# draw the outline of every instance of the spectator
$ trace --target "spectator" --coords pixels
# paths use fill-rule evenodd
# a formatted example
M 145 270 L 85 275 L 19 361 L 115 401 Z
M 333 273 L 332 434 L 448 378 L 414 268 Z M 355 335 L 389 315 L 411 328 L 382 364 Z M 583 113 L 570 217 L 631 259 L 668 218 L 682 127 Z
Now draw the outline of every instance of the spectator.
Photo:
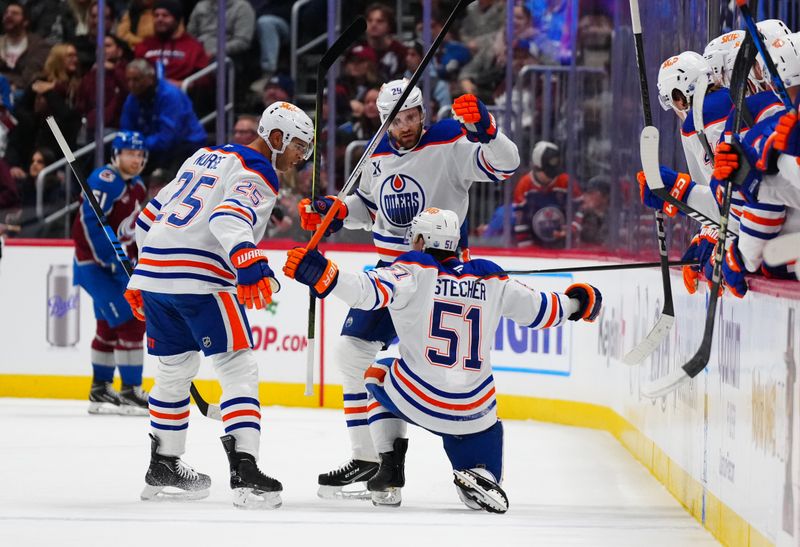
M 609 231 L 609 227 L 607 218 L 610 204 L 610 178 L 605 175 L 597 175 L 588 181 L 581 208 L 583 215 L 580 234 L 581 242 L 591 245 L 602 245 L 606 242 Z
M 571 224 L 574 233 L 580 233 L 582 214 L 581 207 L 582 196 L 577 184 L 573 184 L 571 199 L 569 196 L 569 177 L 563 171 L 559 147 L 552 142 L 540 141 L 532 149 L 532 170 L 521 178 L 514 190 L 514 206 L 516 210 L 516 221 L 515 230 L 518 246 L 523 247 L 533 244 L 551 248 L 564 246 L 568 221 L 567 216 L 567 200 L 572 199 L 574 215 Z
M 153 10 L 155 35 L 145 39 L 135 47 L 135 57 L 145 59 L 154 65 L 159 61 L 163 66 L 164 78 L 176 86 L 180 86 L 183 80 L 195 72 L 209 65 L 209 59 L 201 43 L 185 31 L 181 24 L 183 17 L 182 7 L 179 0 L 156 0 Z
M 14 91 L 20 93 L 31 84 L 38 73 L 42 70 L 48 55 L 50 47 L 42 38 L 35 34 L 28 32 L 28 19 L 23 5 L 18 1 L 10 1 L 3 12 L 3 27 L 4 35 L 0 37 L 0 74 L 6 77 L 11 84 Z
M 233 128 L 232 142 L 236 144 L 247 145 L 251 143 L 254 139 L 258 137 L 258 128 L 259 120 L 257 116 L 247 115 L 243 115 L 238 117 Z
M 339 127 L 339 130 L 349 134 L 349 141 L 356 140 L 369 140 L 376 134 L 381 125 L 381 122 L 377 105 L 377 100 L 380 90 L 379 88 L 372 88 L 367 91 L 364 97 L 363 106 L 360 113 L 354 117 L 354 121 L 343 124 Z
M 431 66 L 429 69 L 431 85 L 431 97 L 440 105 L 450 105 L 452 101 L 449 86 L 446 82 L 439 79 L 435 67 Z M 405 78 L 410 78 L 419 66 L 425 51 L 423 44 L 418 41 L 408 43 L 405 61 L 407 69 L 403 76 Z M 430 119 L 425 121 L 429 123 Z M 420 82 L 424 81 L 421 78 Z
M 91 0 L 88 18 L 88 33 L 76 37 L 70 42 L 74 44 L 77 50 L 80 64 L 80 72 L 84 74 L 89 71 L 96 61 L 97 43 L 98 5 L 98 0 Z M 105 15 L 104 22 L 105 34 L 113 34 L 114 11 L 110 3 L 106 2 L 104 6 Z
M 226 42 L 226 54 L 234 58 L 242 55 L 249 50 L 253 38 L 255 26 L 255 13 L 248 0 L 227 0 L 225 12 Z M 200 0 L 192 12 L 187 27 L 187 32 L 199 40 L 209 57 L 214 58 L 217 52 L 218 0 Z
M 9 224 L 21 225 L 23 229 L 18 235 L 24 237 L 37 236 L 42 237 L 40 226 L 28 226 L 35 222 L 37 194 L 36 189 L 36 181 L 41 171 L 58 159 L 55 154 L 50 148 L 37 148 L 33 152 L 27 172 L 15 170 L 12 174 L 15 178 L 16 188 L 19 198 L 19 206 L 12 216 L 6 218 Z M 65 199 L 63 184 L 60 173 L 53 172 L 45 177 L 43 186 L 44 208 L 43 212 L 46 216 L 64 205 Z M 0 222 L 4 221 L 0 215 Z M 3 170 L 0 166 L 0 175 Z
M 0 159 L 0 228 L 4 228 L 4 225 L 19 225 L 21 217 L 22 198 L 5 160 Z M 0 230 L 0 236 L 4 232 Z
M 125 53 L 130 53 L 125 42 L 120 38 L 113 35 L 107 35 L 104 40 L 105 61 L 104 106 L 104 125 L 109 128 L 119 128 L 122 107 L 128 94 L 125 72 L 128 61 Z M 97 65 L 95 64 L 88 73 L 83 76 L 79 89 L 76 108 L 87 119 L 87 133 L 93 136 L 96 125 L 96 95 Z
M 132 0 L 129 9 L 123 15 L 117 28 L 117 35 L 121 38 L 126 41 L 130 48 L 134 48 L 145 39 L 154 36 L 155 32 L 154 27 L 154 23 L 153 8 L 154 0 Z
M 437 75 L 443 80 L 451 81 L 455 80 L 462 67 L 468 63 L 472 56 L 469 48 L 452 37 L 452 33 L 448 33 L 442 43 L 434 59 Z M 431 35 L 432 39 L 439 35 L 443 27 L 443 20 L 438 16 L 433 16 L 431 22 Z M 416 32 L 417 40 L 422 44 L 423 28 L 423 22 L 419 21 L 416 26 Z
M 147 167 L 150 172 L 157 167 L 162 167 L 172 174 L 184 159 L 206 144 L 206 134 L 193 110 L 190 98 L 178 88 L 166 80 L 157 81 L 154 68 L 143 59 L 136 59 L 126 67 L 126 81 L 130 93 L 123 106 L 121 118 L 120 129 L 137 131 L 143 134 L 149 155 Z
M 50 39 L 52 43 L 74 42 L 77 36 L 87 35 L 89 27 L 89 13 L 91 0 L 65 0 L 62 4 L 56 20 L 50 34 Z
M 396 30 L 395 14 L 393 9 L 383 4 L 373 3 L 366 8 L 366 19 L 367 23 L 366 40 L 362 45 L 367 46 L 373 50 L 378 61 L 379 75 L 384 83 L 398 78 L 405 70 L 405 58 L 406 48 L 393 37 Z
M 341 96 L 349 100 L 351 109 L 355 116 L 360 116 L 363 109 L 364 94 L 371 88 L 378 87 L 382 84 L 378 77 L 377 57 L 371 48 L 361 45 L 357 45 L 349 50 L 345 56 L 342 75 L 338 80 L 336 86 L 337 96 Z
M 261 98 L 261 105 L 254 110 L 262 110 L 273 103 L 279 101 L 293 102 L 294 93 L 294 83 L 290 77 L 282 75 L 275 75 L 268 79 L 264 86 Z
M 571 55 L 569 29 L 569 3 L 565 0 L 526 0 L 526 8 L 533 16 L 535 31 L 534 40 L 545 62 L 557 64 L 568 63 Z
M 51 34 L 52 29 L 58 18 L 60 8 L 61 0 L 38 0 L 34 1 L 28 0 L 25 5 L 29 22 L 28 31 L 36 34 L 43 39 L 47 39 Z
M 463 92 L 474 94 L 485 102 L 491 104 L 493 100 L 493 92 L 505 74 L 506 54 L 508 46 L 504 30 L 497 33 L 490 47 L 486 47 L 480 50 L 462 70 L 459 76 Z M 534 30 L 531 23 L 531 15 L 527 8 L 518 4 L 514 7 L 513 22 L 513 38 L 512 47 L 516 46 L 533 52 L 537 51 L 532 41 Z
M 502 30 L 505 24 L 505 0 L 479 0 L 467 6 L 460 28 L 460 38 L 474 55 L 485 47 L 490 46 L 494 35 Z
M 17 110 L 21 123 L 20 127 L 29 140 L 24 149 L 31 151 L 34 147 L 45 147 L 56 150 L 58 146 L 46 122 L 46 118 L 52 115 L 58 123 L 69 145 L 74 148 L 81 125 L 81 117 L 75 108 L 80 80 L 78 72 L 78 58 L 76 48 L 71 44 L 58 44 L 53 46 L 46 60 L 43 71 L 39 76 L 26 90 Z M 25 124 L 21 124 L 23 119 L 27 120 Z M 23 157 L 31 157 L 26 153 Z
M 269 78 L 277 71 L 281 45 L 289 42 L 289 25 L 293 0 L 249 0 L 256 13 L 256 28 L 260 49 L 260 66 L 265 78 Z

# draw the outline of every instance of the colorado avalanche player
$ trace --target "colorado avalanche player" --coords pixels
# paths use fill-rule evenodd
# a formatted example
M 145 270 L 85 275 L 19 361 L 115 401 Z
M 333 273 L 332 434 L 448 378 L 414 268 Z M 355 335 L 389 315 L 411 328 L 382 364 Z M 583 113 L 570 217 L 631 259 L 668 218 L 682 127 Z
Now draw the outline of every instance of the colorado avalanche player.
M 225 433 L 221 440 L 229 460 L 234 506 L 245 508 L 275 508 L 281 505 L 282 483 L 261 473 L 257 465 L 260 442 L 260 403 L 258 397 L 258 366 L 252 351 L 252 337 L 244 308 L 264 308 L 279 288 L 264 251 L 255 247 L 264 235 L 278 193 L 277 171 L 287 170 L 310 156 L 313 146 L 313 125 L 306 113 L 288 102 L 275 102 L 264 111 L 258 127 L 258 137 L 248 145 L 230 144 L 200 149 L 183 163 L 177 177 L 150 202 L 137 219 L 137 242 L 141 242 L 139 260 L 125 296 L 138 315 L 147 317 L 147 341 L 149 354 L 158 356 L 159 364 L 149 402 L 151 421 L 151 461 L 141 498 L 147 501 L 170 495 L 164 488 L 176 488 L 182 498 L 199 499 L 207 496 L 211 478 L 192 469 L 179 459 L 185 450 L 189 413 L 189 388 L 200 364 L 199 350 L 211 359 L 223 389 L 220 406 Z
M 397 257 L 392 264 L 361 273 L 339 272 L 337 266 L 316 251 L 297 248 L 289 251 L 284 274 L 310 287 L 321 299 L 332 293 L 354 308 L 366 310 L 385 309 L 390 314 L 399 336 L 400 358 L 374 363 L 365 373 L 365 383 L 371 397 L 364 401 L 369 417 L 369 427 L 381 460 L 378 471 L 366 482 L 374 505 L 399 505 L 405 480 L 404 463 L 407 448 L 406 423 L 416 424 L 442 437 L 444 448 L 451 463 L 458 495 L 468 507 L 502 514 L 508 509 L 508 500 L 502 489 L 503 427 L 497 416 L 491 357 L 491 337 L 481 333 L 494 333 L 502 316 L 533 329 L 556 327 L 568 319 L 593 321 L 599 313 L 603 297 L 595 287 L 580 283 L 569 286 L 564 294 L 538 292 L 503 275 L 499 266 L 487 260 L 460 261 L 456 252 L 460 236 L 459 217 L 452 211 L 429 208 L 414 218 L 408 232 L 414 249 Z
M 455 100 L 452 108 L 455 119 L 441 120 L 425 130 L 424 123 L 426 114 L 421 91 L 415 87 L 363 170 L 359 187 L 346 200 L 331 228 L 332 232 L 342 228 L 371 230 L 381 267 L 411 249 L 406 237 L 407 229 L 415 215 L 432 206 L 454 210 L 460 219 L 466 219 L 469 189 L 474 181 L 500 182 L 510 177 L 519 165 L 519 156 L 516 146 L 497 127 L 494 118 L 474 95 L 464 95 Z M 334 358 L 343 375 L 344 411 L 352 448 L 352 459 L 339 468 L 319 476 L 319 496 L 324 497 L 368 497 L 364 482 L 377 471 L 379 458 L 369 433 L 363 375 L 381 349 L 387 346 L 396 335 L 388 309 L 377 308 L 373 310 L 352 309 L 346 318 Z M 298 205 L 303 229 L 314 230 L 334 200 L 329 196 L 318 199 L 312 204 L 307 198 Z M 406 86 L 406 80 L 395 80 L 382 86 L 377 102 L 382 121 L 386 119 Z M 463 224 L 458 249 L 467 253 L 467 226 Z
M 144 324 L 135 318 L 123 297 L 128 279 L 124 270 L 117 261 L 116 254 L 87 201 L 83 200 L 72 229 L 72 236 L 75 244 L 74 271 L 74 283 L 81 286 L 91 295 L 97 322 L 96 333 L 91 345 L 91 358 L 93 370 L 89 412 L 94 414 L 111 413 L 147 415 L 147 393 L 142 390 L 143 350 Z M 136 258 L 133 223 L 146 199 L 147 191 L 139 175 L 145 166 L 147 155 L 141 134 L 130 131 L 120 131 L 112 142 L 112 158 L 110 164 L 93 171 L 87 181 L 109 222 L 132 260 Z M 119 369 L 122 385 L 121 391 L 117 392 L 112 386 L 115 367 Z

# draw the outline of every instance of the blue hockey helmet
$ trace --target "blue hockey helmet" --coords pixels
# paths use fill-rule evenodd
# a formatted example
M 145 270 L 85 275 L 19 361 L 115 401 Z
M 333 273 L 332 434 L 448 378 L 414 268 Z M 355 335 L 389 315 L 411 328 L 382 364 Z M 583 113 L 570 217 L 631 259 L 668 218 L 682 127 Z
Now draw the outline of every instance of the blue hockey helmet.
M 112 142 L 112 164 L 116 165 L 119 153 L 123 150 L 142 150 L 144 153 L 144 161 L 142 165 L 142 170 L 148 159 L 148 152 L 145 146 L 144 137 L 139 131 L 120 130 L 116 135 Z

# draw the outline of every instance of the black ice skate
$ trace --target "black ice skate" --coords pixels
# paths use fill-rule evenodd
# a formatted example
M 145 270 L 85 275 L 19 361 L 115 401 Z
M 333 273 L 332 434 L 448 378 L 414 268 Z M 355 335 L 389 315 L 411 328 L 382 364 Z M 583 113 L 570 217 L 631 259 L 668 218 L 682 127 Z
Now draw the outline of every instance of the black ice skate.
M 194 500 L 207 498 L 211 482 L 210 476 L 197 472 L 178 457 L 161 455 L 156 452 L 159 445 L 158 438 L 151 434 L 151 458 L 150 465 L 145 476 L 146 485 L 141 494 L 141 499 L 145 501 L 178 500 Z
M 144 416 L 149 415 L 148 402 L 148 392 L 144 391 L 140 386 L 127 385 L 123 384 L 122 388 L 119 394 L 120 403 L 119 410 L 121 414 Z
M 466 505 L 473 509 L 482 509 L 492 513 L 505 513 L 510 506 L 506 495 L 502 488 L 494 481 L 492 475 L 484 469 L 454 470 L 454 480 L 459 496 Z
M 89 398 L 90 404 L 88 410 L 89 414 L 120 414 L 120 404 L 121 406 L 120 394 L 115 390 L 110 382 L 93 382 L 91 388 Z
M 408 446 L 408 439 L 398 438 L 393 442 L 393 451 L 380 454 L 380 466 L 377 472 L 367 483 L 367 487 L 371 494 L 372 503 L 376 506 L 388 506 L 399 507 L 401 503 L 401 488 L 405 485 L 404 466 L 405 457 Z
M 247 453 L 235 452 L 235 438 L 231 435 L 224 435 L 221 440 L 230 464 L 230 484 L 233 491 L 233 506 L 244 509 L 274 509 L 280 507 L 282 503 L 280 493 L 283 487 L 279 481 L 263 474 L 258 468 L 254 457 Z
M 370 499 L 371 495 L 366 486 L 366 481 L 374 476 L 379 467 L 379 463 L 363 460 L 353 459 L 340 467 L 329 472 L 318 476 L 318 497 L 326 499 Z

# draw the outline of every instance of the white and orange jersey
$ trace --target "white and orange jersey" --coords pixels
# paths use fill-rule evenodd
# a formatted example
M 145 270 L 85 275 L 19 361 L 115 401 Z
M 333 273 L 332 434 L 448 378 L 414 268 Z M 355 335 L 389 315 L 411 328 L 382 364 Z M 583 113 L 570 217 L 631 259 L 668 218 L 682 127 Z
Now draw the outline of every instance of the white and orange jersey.
M 235 290 L 237 276 L 228 255 L 236 245 L 245 242 L 256 243 L 261 240 L 268 224 L 279 186 L 277 175 L 267 158 L 249 147 L 234 144 L 201 148 L 183 163 L 176 178 L 162 189 L 148 204 L 137 219 L 137 243 L 140 251 L 139 259 L 128 287 L 154 292 L 173 294 L 203 294 Z
M 387 134 L 364 166 L 359 186 L 345 201 L 348 207 L 348 215 L 344 222 L 345 227 L 351 229 L 371 229 L 375 246 L 381 260 L 389 262 L 412 247 L 405 241 L 406 231 L 415 216 L 429 207 L 453 210 L 461 220 L 466 218 L 469 202 L 469 189 L 474 181 L 500 182 L 510 177 L 519 165 L 519 154 L 515 144 L 501 132 L 487 144 L 474 143 L 468 140 L 460 124 L 454 120 L 446 119 L 438 122 L 424 132 L 419 143 L 411 150 L 400 152 L 390 145 Z M 468 246 L 466 230 L 462 230 L 461 249 Z
M 384 390 L 401 413 L 415 423 L 432 431 L 449 434 L 470 434 L 485 430 L 497 421 L 495 391 L 491 360 L 493 337 L 501 317 L 507 317 L 524 326 L 539 329 L 560 326 L 575 311 L 576 303 L 563 294 L 536 291 L 499 273 L 501 268 L 488 260 L 473 260 L 463 263 L 453 257 L 439 264 L 431 255 L 412 250 L 400 256 L 390 265 L 362 273 L 341 272 L 332 293 L 352 307 L 369 310 L 388 307 L 399 338 L 400 359 L 395 360 L 382 379 Z

